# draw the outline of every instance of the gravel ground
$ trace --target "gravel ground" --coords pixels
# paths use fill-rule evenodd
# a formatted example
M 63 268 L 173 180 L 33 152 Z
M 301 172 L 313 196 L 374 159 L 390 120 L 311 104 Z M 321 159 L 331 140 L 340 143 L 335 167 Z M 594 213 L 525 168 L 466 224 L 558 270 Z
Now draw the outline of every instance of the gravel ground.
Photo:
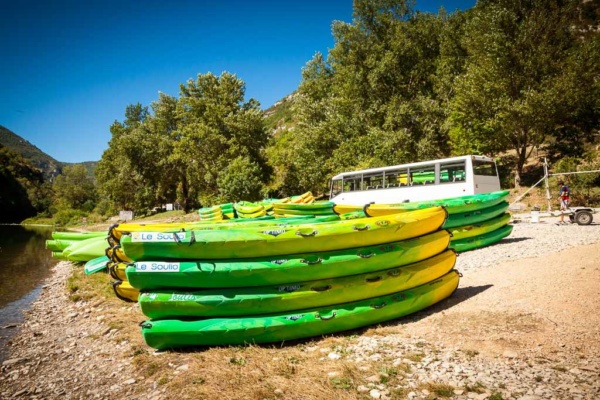
M 591 225 L 581 226 L 576 224 L 554 225 L 560 220 L 554 217 L 552 218 L 542 219 L 540 223 L 519 222 L 513 220 L 513 230 L 510 236 L 504 239 L 500 245 L 463 253 L 458 258 L 456 268 L 463 273 L 483 268 L 489 268 L 501 262 L 526 258 L 544 256 L 567 249 L 571 247 L 595 243 L 600 241 L 600 222 L 594 221 Z M 600 218 L 599 214 L 596 219 Z

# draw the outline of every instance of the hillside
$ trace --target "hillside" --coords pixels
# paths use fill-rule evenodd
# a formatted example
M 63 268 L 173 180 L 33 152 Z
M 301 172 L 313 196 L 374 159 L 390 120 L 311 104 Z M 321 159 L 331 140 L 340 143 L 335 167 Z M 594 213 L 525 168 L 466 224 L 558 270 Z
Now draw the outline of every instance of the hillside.
M 264 112 L 264 121 L 267 128 L 273 136 L 282 130 L 292 130 L 295 124 L 293 117 L 293 112 L 292 108 L 296 97 L 296 91 L 280 100 L 273 105 Z
M 22 156 L 34 166 L 42 170 L 43 174 L 46 179 L 57 174 L 65 164 L 58 161 L 44 152 L 34 145 L 20 136 L 5 127 L 0 125 L 0 143 L 10 150 Z
M 41 170 L 46 181 L 61 173 L 64 166 L 72 164 L 58 161 L 41 150 L 36 146 L 4 126 L 0 125 L 0 144 L 15 153 L 20 155 L 25 159 L 33 166 Z M 89 161 L 81 163 L 73 163 L 84 165 L 89 176 L 93 178 L 95 169 L 98 163 L 97 161 Z

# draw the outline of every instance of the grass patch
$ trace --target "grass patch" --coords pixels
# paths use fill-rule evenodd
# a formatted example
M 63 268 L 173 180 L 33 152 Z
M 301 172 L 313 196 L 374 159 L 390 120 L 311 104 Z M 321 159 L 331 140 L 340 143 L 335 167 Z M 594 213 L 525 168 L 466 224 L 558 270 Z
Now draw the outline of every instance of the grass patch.
M 420 389 L 425 389 L 439 397 L 448 398 L 454 396 L 454 387 L 447 384 L 437 383 L 429 383 L 425 385 Z
M 469 358 L 472 358 L 478 355 L 479 355 L 479 351 L 475 350 L 468 349 L 463 351 L 465 355 Z
M 475 384 L 471 385 L 466 385 L 465 388 L 468 392 L 473 392 L 479 394 L 485 392 L 486 386 L 482 383 L 478 381 Z
M 502 394 L 498 392 L 493 392 L 488 399 L 489 400 L 503 400 L 503 398 Z
M 408 355 L 407 356 L 406 358 L 414 362 L 421 362 L 425 355 L 424 353 L 412 353 Z
M 332 387 L 336 389 L 346 390 L 347 391 L 351 390 L 354 386 L 352 379 L 348 378 L 350 377 L 335 377 L 330 380 Z

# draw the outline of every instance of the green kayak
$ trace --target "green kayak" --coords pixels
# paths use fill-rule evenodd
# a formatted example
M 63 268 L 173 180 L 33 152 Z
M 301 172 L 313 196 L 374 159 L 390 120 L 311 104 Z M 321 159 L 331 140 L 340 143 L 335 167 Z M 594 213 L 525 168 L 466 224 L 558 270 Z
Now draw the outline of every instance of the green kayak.
M 444 206 L 447 210 L 448 214 L 452 214 L 463 213 L 486 208 L 508 200 L 509 190 L 466 196 L 435 200 L 431 200 L 396 204 L 370 204 L 365 207 L 365 213 L 370 216 L 378 216 L 404 212 L 412 210 L 423 209 L 431 207 Z
M 206 258 L 221 259 L 262 257 L 310 252 L 330 251 L 372 245 L 414 238 L 438 230 L 444 222 L 447 214 L 442 207 L 433 207 L 427 209 L 379 217 L 337 221 L 323 224 L 302 224 L 291 227 L 286 227 L 249 230 L 191 231 L 176 233 L 152 232 L 134 232 L 130 235 L 121 238 L 121 247 L 125 254 L 117 256 L 121 260 L 148 261 L 170 259 L 202 259 Z
M 288 218 L 276 218 L 272 216 L 265 216 L 253 219 L 240 219 L 217 221 L 206 221 L 183 223 L 155 223 L 151 224 L 133 223 L 116 224 L 110 227 L 108 235 L 118 244 L 122 235 L 134 232 L 150 231 L 157 232 L 179 232 L 191 230 L 217 230 L 244 229 L 254 227 L 259 227 L 280 226 L 311 223 L 331 222 L 341 220 L 337 215 L 316 216 L 296 215 Z
M 223 317 L 278 313 L 345 303 L 384 295 L 413 288 L 439 278 L 452 270 L 456 260 L 456 253 L 450 249 L 441 254 L 417 263 L 370 273 L 283 285 L 188 291 L 158 290 L 141 293 L 138 300 L 142 311 L 147 317 L 154 318 L 206 317 Z
M 458 252 L 463 252 L 488 246 L 496 243 L 509 236 L 512 231 L 513 227 L 512 225 L 506 225 L 494 231 L 473 237 L 454 241 L 451 242 L 449 247 Z
M 462 213 L 449 214 L 448 218 L 442 227 L 443 229 L 447 229 L 474 224 L 486 221 L 494 218 L 505 213 L 509 206 L 508 202 L 504 201 L 495 205 L 478 210 L 470 211 Z
M 104 255 L 108 246 L 106 235 L 101 237 L 95 237 L 75 242 L 65 249 L 62 253 L 68 260 L 76 262 L 85 262 Z
M 214 318 L 195 320 L 168 319 L 147 321 L 141 324 L 141 330 L 145 341 L 151 348 L 164 349 L 191 346 L 232 345 L 238 344 L 280 342 L 328 334 L 372 325 L 414 313 L 439 302 L 448 297 L 456 290 L 459 282 L 459 274 L 453 270 L 439 279 L 411 289 L 384 296 L 353 302 L 330 306 L 278 314 L 261 316 L 248 316 L 237 318 Z
M 135 287 L 142 290 L 148 290 L 164 288 L 223 288 L 274 285 L 333 278 L 376 271 L 421 261 L 444 251 L 449 246 L 450 234 L 443 229 L 436 232 L 415 238 L 397 242 L 328 252 L 300 254 L 285 256 L 279 255 L 258 259 L 209 260 L 193 261 L 155 261 L 137 262 L 128 266 L 126 272 L 128 281 Z
M 72 244 L 78 242 L 78 240 L 55 239 L 54 239 L 48 239 L 45 243 L 46 249 L 52 251 L 57 251 L 61 252 L 63 251 Z
M 329 201 L 318 201 L 320 202 L 309 203 L 311 204 L 297 203 L 274 203 L 273 206 L 275 210 L 279 209 L 280 210 L 295 210 L 305 211 L 312 210 L 333 210 L 334 203 Z
M 84 267 L 84 271 L 87 275 L 95 273 L 100 271 L 106 269 L 109 262 L 109 258 L 105 255 L 103 255 L 90 260 L 85 263 Z
M 56 231 L 51 233 L 52 239 L 61 240 L 66 240 L 79 241 L 87 239 L 94 237 L 106 237 L 107 235 L 106 231 L 96 232 L 64 232 Z
M 482 235 L 496 230 L 506 225 L 510 222 L 511 216 L 508 212 L 499 216 L 486 221 L 475 224 L 467 225 L 449 229 L 450 234 L 452 235 L 451 242 Z

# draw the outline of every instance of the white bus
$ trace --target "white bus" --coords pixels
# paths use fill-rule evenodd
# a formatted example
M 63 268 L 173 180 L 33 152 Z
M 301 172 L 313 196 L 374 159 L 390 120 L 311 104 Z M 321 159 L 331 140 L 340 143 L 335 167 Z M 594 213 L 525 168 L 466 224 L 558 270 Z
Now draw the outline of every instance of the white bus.
M 330 200 L 336 204 L 357 205 L 364 205 L 370 203 L 389 204 L 456 197 L 497 191 L 501 190 L 497 168 L 494 160 L 485 156 L 467 155 L 457 157 L 369 169 L 338 174 L 332 178 L 330 194 Z

